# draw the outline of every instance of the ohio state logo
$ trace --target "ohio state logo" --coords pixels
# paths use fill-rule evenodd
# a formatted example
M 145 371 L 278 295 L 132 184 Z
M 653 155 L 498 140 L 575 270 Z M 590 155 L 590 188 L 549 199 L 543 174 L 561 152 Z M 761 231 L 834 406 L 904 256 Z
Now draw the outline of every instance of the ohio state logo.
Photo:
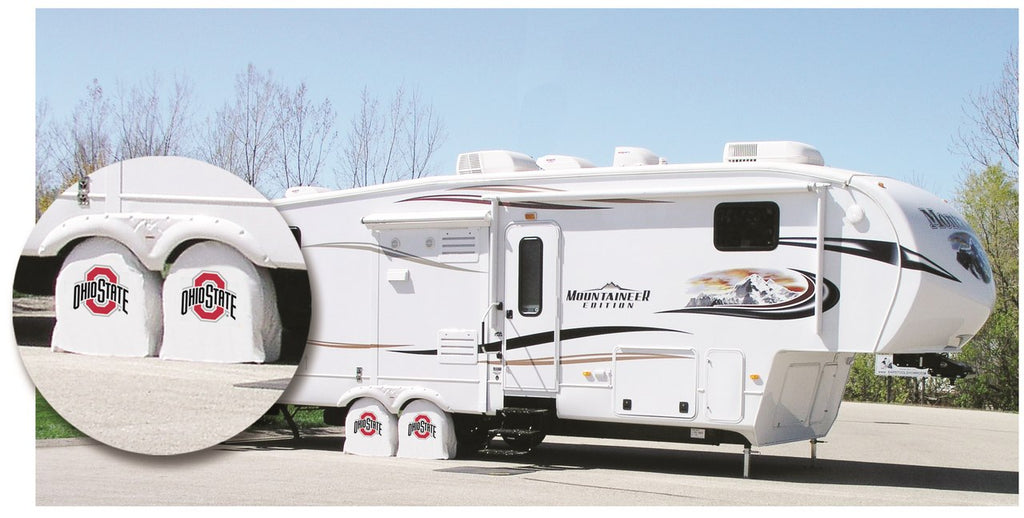
M 85 273 L 85 280 L 75 284 L 73 288 L 72 307 L 76 310 L 83 306 L 93 315 L 108 316 L 117 309 L 126 314 L 127 297 L 129 290 L 118 283 L 118 275 L 111 267 L 103 265 L 94 265 Z
M 364 412 L 359 419 L 354 422 L 354 427 L 360 433 L 365 436 L 372 436 L 376 434 L 383 434 L 382 429 L 382 423 L 380 423 L 372 412 Z
M 413 422 L 408 425 L 408 436 L 414 436 L 420 439 L 436 438 L 436 434 L 437 426 L 431 423 L 430 419 L 427 415 L 421 414 L 415 417 Z
M 210 271 L 203 271 L 193 279 L 193 285 L 182 290 L 181 295 L 181 314 L 185 315 L 190 311 L 197 316 L 200 320 L 214 322 L 219 321 L 225 314 L 234 320 L 236 307 L 236 294 L 226 289 L 226 281 L 219 273 Z

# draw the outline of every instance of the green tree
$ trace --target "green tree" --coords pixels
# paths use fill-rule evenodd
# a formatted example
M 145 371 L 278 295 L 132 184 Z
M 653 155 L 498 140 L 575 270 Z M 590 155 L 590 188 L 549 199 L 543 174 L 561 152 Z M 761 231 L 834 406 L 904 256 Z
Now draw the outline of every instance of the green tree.
M 998 164 L 966 177 L 956 194 L 956 203 L 975 232 L 989 258 L 996 292 L 996 300 L 992 315 L 975 337 L 964 348 L 959 358 L 976 367 L 978 375 L 958 383 L 956 403 L 965 406 L 1017 411 L 1018 407 L 1019 353 L 1019 222 L 1018 218 L 1019 200 L 1017 181 Z
M 875 354 L 856 354 L 851 369 L 850 375 L 845 388 L 844 400 L 853 401 L 905 403 L 910 401 L 907 379 L 879 376 L 875 374 Z

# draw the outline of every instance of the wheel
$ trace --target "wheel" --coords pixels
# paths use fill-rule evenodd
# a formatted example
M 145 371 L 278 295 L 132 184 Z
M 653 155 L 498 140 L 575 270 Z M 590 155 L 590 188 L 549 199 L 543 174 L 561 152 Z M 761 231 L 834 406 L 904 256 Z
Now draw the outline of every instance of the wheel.
M 486 449 L 492 437 L 485 422 L 477 419 L 468 419 L 461 415 L 456 414 L 455 419 L 455 429 L 457 445 L 456 448 L 456 457 L 464 457 L 473 455 L 481 450 Z

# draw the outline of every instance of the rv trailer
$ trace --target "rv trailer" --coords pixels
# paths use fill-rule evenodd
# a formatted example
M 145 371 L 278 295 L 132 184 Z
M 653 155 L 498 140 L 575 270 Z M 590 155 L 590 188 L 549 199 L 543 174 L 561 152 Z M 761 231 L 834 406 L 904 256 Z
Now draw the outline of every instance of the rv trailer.
M 457 449 L 475 450 L 499 435 L 514 450 L 531 450 L 548 434 L 742 445 L 748 462 L 750 447 L 807 440 L 814 446 L 836 420 L 854 353 L 893 353 L 898 361 L 956 380 L 971 369 L 950 359 L 984 323 L 995 301 L 990 267 L 975 235 L 956 210 L 927 192 L 893 179 L 827 167 L 816 148 L 796 142 L 727 143 L 721 163 L 673 164 L 643 148 L 617 148 L 610 168 L 575 157 L 550 155 L 537 159 L 507 150 L 460 154 L 455 174 L 339 191 L 301 189 L 273 202 L 298 236 L 310 277 L 313 311 L 306 352 L 280 403 L 326 407 L 325 419 L 346 425 L 345 451 L 370 455 L 452 457 Z

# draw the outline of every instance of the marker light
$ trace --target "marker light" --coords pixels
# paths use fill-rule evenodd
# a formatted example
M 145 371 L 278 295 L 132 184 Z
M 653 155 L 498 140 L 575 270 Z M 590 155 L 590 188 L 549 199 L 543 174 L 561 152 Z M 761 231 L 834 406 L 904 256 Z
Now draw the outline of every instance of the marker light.
M 582 373 L 584 377 L 588 377 L 588 378 L 592 376 L 592 372 L 590 371 L 583 371 L 583 373 Z
M 758 374 L 751 374 L 750 377 L 751 380 L 756 381 L 760 380 L 760 375 Z
M 527 212 L 525 215 L 525 219 L 528 220 L 536 220 L 538 215 L 534 212 Z

